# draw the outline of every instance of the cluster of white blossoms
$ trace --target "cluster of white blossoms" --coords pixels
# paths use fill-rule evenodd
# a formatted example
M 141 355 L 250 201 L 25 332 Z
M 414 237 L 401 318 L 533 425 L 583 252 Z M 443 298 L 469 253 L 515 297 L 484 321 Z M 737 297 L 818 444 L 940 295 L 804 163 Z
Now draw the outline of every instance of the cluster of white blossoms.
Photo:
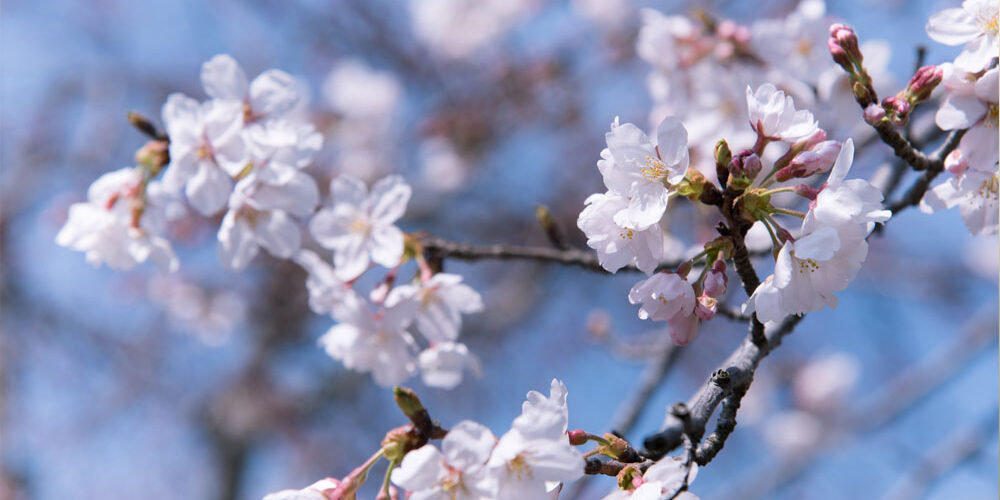
M 201 82 L 210 99 L 203 103 L 178 93 L 169 96 L 162 110 L 167 137 L 158 138 L 137 154 L 141 164 L 103 175 L 88 189 L 88 202 L 72 205 L 67 222 L 57 236 L 57 243 L 86 253 L 88 262 L 125 270 L 149 259 L 172 271 L 179 265 L 169 241 L 164 236 L 168 220 L 185 212 L 183 198 L 200 214 L 211 217 L 225 210 L 218 233 L 218 254 L 224 266 L 235 271 L 246 268 L 262 247 L 278 259 L 293 259 L 307 270 L 311 307 L 317 314 L 328 314 L 340 322 L 319 340 L 327 352 L 350 369 L 371 373 L 378 384 L 396 385 L 419 371 L 428 386 L 451 388 L 460 383 L 466 371 L 479 372 L 478 361 L 458 339 L 462 315 L 482 311 L 482 298 L 457 275 L 432 272 L 419 256 L 420 271 L 412 282 L 392 287 L 404 259 L 404 233 L 394 224 L 404 215 L 412 188 L 399 175 L 382 178 L 369 189 L 361 180 L 345 175 L 333 179 L 330 186 L 331 204 L 316 211 L 320 198 L 317 182 L 304 171 L 324 141 L 298 109 L 305 97 L 298 83 L 285 72 L 270 69 L 250 81 L 233 58 L 221 54 L 202 65 Z M 391 82 L 380 80 L 384 98 L 376 99 L 364 110 L 341 85 L 331 84 L 330 97 L 344 114 L 381 123 L 398 91 Z M 387 279 L 366 300 L 353 289 L 353 283 L 375 263 L 390 269 Z M 332 265 L 303 245 L 302 222 L 311 216 L 307 228 L 317 244 L 332 251 Z M 409 332 L 411 325 L 421 334 L 423 342 Z M 353 66 L 338 71 L 361 71 Z
M 843 290 L 856 275 L 867 254 L 866 238 L 875 223 L 886 221 L 891 213 L 882 209 L 882 194 L 865 180 L 845 179 L 853 159 L 853 141 L 842 144 L 828 139 L 810 112 L 796 109 L 792 97 L 766 83 L 755 90 L 746 87 L 745 95 L 752 149 L 745 149 L 725 160 L 730 186 L 743 190 L 743 211 L 766 227 L 777 250 L 775 271 L 751 296 L 745 309 L 755 311 L 762 322 L 836 305 L 835 291 Z M 664 235 L 662 225 L 670 197 L 690 197 L 706 188 L 721 189 L 689 166 L 686 128 L 674 117 L 666 117 L 658 128 L 655 146 L 636 125 L 614 123 L 606 136 L 607 146 L 597 164 L 608 192 L 589 196 L 577 223 L 588 239 L 588 245 L 597 251 L 601 266 L 612 272 L 631 264 L 651 277 L 637 283 L 628 294 L 629 302 L 640 305 L 639 318 L 668 322 L 671 339 L 679 346 L 693 341 L 700 323 L 715 316 L 719 299 L 725 295 L 727 282 L 724 252 L 713 242 L 706 243 L 705 250 L 674 271 L 655 272 L 663 259 Z M 808 212 L 803 214 L 771 205 L 771 194 L 794 192 L 812 201 Z M 786 183 L 832 170 L 820 189 Z M 774 216 L 782 213 L 802 217 L 801 227 L 793 232 L 782 227 Z M 769 145 L 783 143 L 788 147 L 772 163 L 762 159 Z M 700 273 L 689 278 L 687 272 L 705 256 Z
M 732 143 L 742 143 L 753 139 L 753 134 L 743 126 L 743 92 L 747 85 L 756 88 L 769 82 L 820 118 L 832 135 L 860 137 L 873 132 L 859 120 L 851 85 L 844 73 L 831 59 L 827 46 L 827 31 L 833 19 L 827 15 L 824 0 L 802 0 L 794 11 L 779 19 L 764 19 L 745 26 L 728 19 L 695 18 L 681 15 L 668 15 L 649 9 L 642 11 L 642 24 L 637 42 L 637 54 L 654 68 L 647 81 L 654 104 L 650 114 L 651 126 L 666 116 L 678 117 L 687 127 L 691 143 L 692 166 L 713 181 L 716 175 L 712 158 L 714 142 L 723 136 Z M 889 47 L 883 40 L 866 44 L 866 67 L 876 81 L 878 90 L 891 88 L 894 82 L 888 71 Z
M 581 478 L 585 471 L 585 456 L 575 447 L 586 443 L 591 436 L 574 441 L 568 430 L 567 388 L 560 380 L 552 379 L 548 396 L 535 391 L 528 392 L 520 415 L 514 419 L 509 430 L 498 438 L 485 425 L 469 420 L 461 421 L 445 434 L 439 447 L 431 443 L 412 449 L 391 465 L 390 484 L 405 491 L 404 497 L 413 500 L 451 499 L 456 500 L 549 500 L 557 498 L 564 484 Z M 697 496 L 685 490 L 696 475 L 697 465 L 690 463 L 686 464 L 675 457 L 665 457 L 641 473 L 635 468 L 628 484 L 606 496 L 606 500 L 624 499 L 653 500 L 672 498 L 683 500 L 697 500 Z M 284 490 L 267 495 L 263 500 L 331 500 L 344 498 L 347 492 L 353 493 L 359 487 L 357 471 L 363 471 L 362 478 L 373 462 L 369 462 L 343 479 L 326 478 L 300 490 Z M 391 432 L 382 444 L 391 447 L 392 436 Z M 571 431 L 583 436 L 583 431 Z
M 998 120 L 998 99 L 1000 91 L 996 61 L 1000 53 L 1000 6 L 993 0 L 965 0 L 961 8 L 947 9 L 932 16 L 926 27 L 927 34 L 936 41 L 949 45 L 965 44 L 962 51 L 954 62 L 941 64 L 942 82 L 946 95 L 935 117 L 937 125 L 944 130 L 956 130 L 967 129 L 958 148 L 946 156 L 945 165 L 953 177 L 929 191 L 921 202 L 921 209 L 928 213 L 957 206 L 970 232 L 975 235 L 997 234 L 998 230 L 998 212 L 1000 208 L 1000 179 L 998 175 L 998 151 L 1000 147 L 1000 124 Z

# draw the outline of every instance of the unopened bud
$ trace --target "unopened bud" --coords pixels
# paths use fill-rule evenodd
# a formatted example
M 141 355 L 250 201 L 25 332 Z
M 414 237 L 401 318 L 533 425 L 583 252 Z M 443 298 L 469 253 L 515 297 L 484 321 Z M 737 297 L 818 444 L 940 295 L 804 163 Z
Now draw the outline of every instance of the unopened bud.
M 630 459 L 639 457 L 631 457 L 635 452 L 625 440 L 611 433 L 606 433 L 602 436 L 609 443 L 600 445 L 596 448 L 597 452 L 610 458 L 621 459 L 625 461 L 631 461 Z
M 863 57 L 859 48 L 858 38 L 853 29 L 846 25 L 837 23 L 830 26 L 830 37 L 828 40 L 828 46 L 835 62 L 841 66 L 850 73 L 854 73 L 852 65 L 856 65 L 860 67 Z
M 750 150 L 746 149 L 740 152 L 730 163 L 729 168 L 730 172 L 733 177 L 741 177 L 751 182 L 762 169 L 762 165 L 759 157 Z
M 408 424 L 391 430 L 387 433 L 381 443 L 384 456 L 391 461 L 397 462 L 401 460 L 406 453 L 416 448 L 420 441 L 420 439 L 413 430 L 413 424 Z
M 884 119 L 886 115 L 885 111 L 882 107 L 875 103 L 871 103 L 864 110 L 864 120 L 871 125 L 876 125 Z
M 411 389 L 397 386 L 393 390 L 394 398 L 397 405 L 407 418 L 413 421 L 423 418 L 427 415 L 426 410 L 423 406 L 420 400 Z
M 620 489 L 625 490 L 633 490 L 642 484 L 642 472 L 636 464 L 628 464 L 617 474 L 617 481 Z
M 852 89 L 855 97 L 858 102 L 867 104 L 873 102 L 874 98 L 869 90 L 865 85 L 860 82 L 854 82 Z
M 910 102 L 904 95 L 898 95 L 885 98 L 882 102 L 882 106 L 886 111 L 893 123 L 898 125 L 906 122 L 912 109 Z
M 586 444 L 588 440 L 588 433 L 582 430 L 579 429 L 575 430 L 568 431 L 568 435 L 569 443 L 574 446 L 578 446 Z
M 135 153 L 135 161 L 140 165 L 146 168 L 157 172 L 169 162 L 169 156 L 168 145 L 166 141 L 156 140 L 152 140 L 147 143 Z
M 712 270 L 707 273 L 704 282 L 703 293 L 710 297 L 717 298 L 725 294 L 728 279 L 725 272 L 725 261 L 719 258 L 713 265 Z
M 711 320 L 717 312 L 718 302 L 715 298 L 704 295 L 698 298 L 694 311 L 696 316 L 703 321 Z
M 911 104 L 915 104 L 923 101 L 929 98 L 932 92 L 941 82 L 943 78 L 943 69 L 932 65 L 919 68 L 908 83 L 906 91 L 909 95 Z
M 160 140 L 165 142 L 166 136 L 158 131 L 148 118 L 137 112 L 129 111 L 127 115 L 128 121 L 138 130 L 149 137 L 155 140 Z
M 789 165 L 779 170 L 775 175 L 776 180 L 780 182 L 784 182 L 792 178 L 805 178 L 829 170 L 832 166 L 840 152 L 841 145 L 838 141 L 823 141 L 808 151 L 803 151 L 796 156 Z
M 794 187 L 796 194 L 810 200 L 815 200 L 818 195 L 820 190 L 811 187 L 805 184 L 800 184 Z
M 717 165 L 727 166 L 732 159 L 732 153 L 725 139 L 720 139 L 717 143 L 714 150 L 714 158 Z

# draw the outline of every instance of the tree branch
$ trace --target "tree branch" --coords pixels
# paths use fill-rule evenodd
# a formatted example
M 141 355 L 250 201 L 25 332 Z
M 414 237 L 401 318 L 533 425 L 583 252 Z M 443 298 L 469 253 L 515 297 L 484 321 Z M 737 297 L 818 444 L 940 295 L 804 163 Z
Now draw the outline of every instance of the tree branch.
M 727 398 L 749 387 L 759 362 L 781 343 L 785 335 L 791 332 L 804 316 L 790 316 L 770 332 L 765 332 L 766 343 L 759 347 L 750 337 L 741 344 L 689 401 L 687 405 L 689 412 L 688 428 L 691 435 L 700 438 L 716 408 Z M 644 441 L 645 455 L 658 459 L 683 443 L 684 423 L 669 412 L 660 432 L 647 437 Z M 716 436 L 721 440 L 716 446 L 720 448 L 728 434 L 722 429 L 717 429 Z M 709 452 L 707 447 L 704 452 L 706 457 Z
M 574 249 L 561 250 L 557 248 L 492 244 L 494 245 L 478 245 L 448 241 L 426 233 L 415 233 L 414 235 L 430 258 L 448 258 L 471 261 L 492 259 L 497 260 L 529 260 L 575 266 L 594 272 L 609 273 L 600 264 L 596 252 Z M 657 267 L 657 271 L 677 267 L 682 261 L 676 260 L 663 262 Z M 628 272 L 641 272 L 633 266 L 628 266 L 621 269 Z

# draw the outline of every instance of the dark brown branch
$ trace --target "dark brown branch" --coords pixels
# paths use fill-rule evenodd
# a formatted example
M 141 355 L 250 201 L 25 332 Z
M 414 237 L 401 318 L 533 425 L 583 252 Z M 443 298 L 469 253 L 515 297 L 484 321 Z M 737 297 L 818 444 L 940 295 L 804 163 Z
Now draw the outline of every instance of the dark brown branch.
M 777 328 L 765 333 L 766 343 L 759 347 L 749 338 L 725 361 L 713 375 L 686 404 L 689 411 L 689 433 L 700 438 L 716 408 L 727 398 L 740 390 L 745 391 L 750 384 L 759 362 L 781 343 L 785 335 L 791 332 L 804 316 L 789 316 Z M 645 454 L 653 458 L 660 458 L 683 443 L 684 426 L 680 419 L 668 413 L 661 431 L 644 439 Z
M 529 260 L 555 263 L 580 267 L 591 271 L 603 273 L 608 273 L 600 264 L 595 252 L 576 249 L 561 250 L 557 248 L 507 245 L 478 245 L 448 241 L 425 233 L 415 235 L 419 240 L 424 250 L 432 258 L 448 258 L 472 261 L 491 259 L 500 260 Z M 656 270 L 668 269 L 677 267 L 682 261 L 668 261 L 660 264 Z M 622 268 L 622 271 L 633 272 L 641 272 L 636 267 L 629 266 Z
M 887 205 L 887 207 L 894 215 L 905 208 L 919 204 L 934 178 L 944 170 L 944 158 L 957 148 L 967 129 L 962 129 L 951 132 L 940 148 L 929 157 L 930 165 L 901 198 Z

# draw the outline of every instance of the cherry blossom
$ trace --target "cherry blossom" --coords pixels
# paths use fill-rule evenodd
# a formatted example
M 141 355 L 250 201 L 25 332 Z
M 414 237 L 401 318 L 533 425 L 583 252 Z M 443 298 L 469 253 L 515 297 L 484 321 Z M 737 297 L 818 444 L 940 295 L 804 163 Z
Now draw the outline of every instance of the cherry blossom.
M 976 72 L 986 68 L 992 59 L 996 57 L 1000 51 L 1000 17 L 1000 8 L 995 0 L 965 0 L 960 8 L 946 9 L 932 16 L 925 27 L 929 37 L 938 42 L 948 45 L 965 44 L 961 53 L 955 60 L 954 64 L 965 71 Z
M 465 344 L 453 342 L 444 342 L 435 344 L 421 352 L 418 356 L 417 361 L 422 380 L 426 386 L 447 389 L 451 389 L 458 386 L 462 382 L 465 371 L 471 372 L 477 377 L 482 375 L 481 363 L 477 357 L 470 352 Z
M 356 294 L 345 292 L 343 305 L 334 311 L 335 317 L 340 323 L 334 326 L 319 339 L 319 343 L 331 357 L 340 361 L 349 369 L 364 372 L 371 372 L 376 382 L 383 386 L 397 385 L 415 373 L 417 368 L 412 352 L 415 341 L 405 328 L 412 322 L 413 312 L 407 303 L 376 309 Z
M 600 265 L 612 273 L 627 265 L 634 265 L 648 275 L 653 272 L 662 258 L 664 242 L 664 237 L 660 226 L 655 224 L 641 230 L 616 224 L 615 215 L 628 208 L 628 200 L 619 194 L 610 191 L 603 194 L 593 194 L 585 200 L 585 207 L 578 217 L 577 226 L 588 236 L 587 245 L 597 251 Z
M 339 277 L 346 280 L 355 278 L 364 272 L 371 260 L 386 267 L 394 267 L 399 263 L 403 252 L 403 234 L 394 224 L 404 213 L 412 191 L 401 177 L 393 176 L 383 178 L 374 184 L 370 193 L 364 183 L 355 178 L 345 175 L 331 181 L 330 189 L 333 200 L 332 207 L 321 209 L 310 222 L 310 231 L 319 244 L 334 251 L 334 264 Z
M 283 71 L 274 69 L 266 71 L 249 83 L 246 75 L 237 62 L 230 55 L 222 54 L 214 57 L 203 65 L 201 71 L 201 79 L 205 92 L 214 99 L 229 104 L 234 103 L 239 106 L 243 120 L 247 123 L 267 118 L 278 118 L 293 109 L 301 98 L 296 88 L 295 79 Z
M 126 167 L 103 175 L 93 182 L 88 190 L 87 202 L 74 204 L 70 207 L 67 221 L 56 236 L 56 244 L 86 253 L 86 261 L 95 267 L 103 263 L 116 270 L 129 270 L 147 260 L 154 260 L 162 269 L 177 270 L 178 262 L 170 243 L 162 236 L 166 222 L 169 197 L 158 183 L 145 184 L 140 169 L 135 167 Z
M 926 193 L 920 203 L 920 210 L 926 213 L 932 213 L 957 206 L 968 229 L 974 235 L 990 235 L 998 233 L 998 213 L 1000 213 L 1000 177 L 996 171 L 991 173 L 967 167 L 961 174 L 933 188 Z M 961 151 L 955 151 L 951 156 L 961 158 Z
M 403 285 L 395 287 L 386 300 L 386 304 L 390 306 L 400 301 L 408 300 L 413 302 L 416 307 L 416 325 L 422 335 L 432 343 L 452 341 L 458 338 L 461 326 L 461 314 L 477 313 L 483 310 L 482 297 L 470 287 L 462 283 L 462 277 L 456 274 L 438 273 L 427 280 L 415 285 Z
M 697 464 L 684 465 L 682 461 L 675 457 L 668 456 L 649 467 L 637 482 L 638 486 L 630 490 L 615 490 L 602 500 L 661 500 L 665 498 L 672 498 L 676 500 L 698 500 L 697 496 L 687 491 L 677 493 L 680 489 L 694 481 L 698 470 Z
M 224 101 L 210 101 L 203 104 L 181 94 L 172 94 L 162 108 L 163 120 L 171 140 L 169 148 L 170 160 L 163 177 L 164 187 L 176 193 L 184 186 L 188 200 L 196 210 L 204 215 L 213 215 L 224 207 L 234 184 L 233 178 L 243 170 L 248 160 L 246 144 L 242 132 L 242 112 L 238 104 Z
M 632 287 L 628 295 L 629 302 L 633 304 L 641 304 L 638 315 L 640 319 L 650 319 L 654 321 L 667 321 L 670 326 L 669 330 L 671 338 L 676 345 L 687 345 L 697 333 L 698 319 L 695 315 L 696 302 L 695 295 L 692 285 L 676 274 L 672 273 L 661 272 L 641 281 Z
M 945 130 L 968 129 L 959 146 L 963 161 L 972 168 L 985 172 L 996 171 L 1000 144 L 998 113 L 998 96 L 1000 89 L 998 78 L 1000 71 L 996 68 L 990 69 L 980 77 L 963 71 L 955 65 L 945 63 L 942 67 L 944 77 L 942 82 L 948 94 L 935 116 L 937 125 Z
M 300 490 L 283 490 L 266 495 L 262 500 L 329 500 L 331 494 L 338 488 L 340 482 L 335 479 L 331 478 L 326 478 L 315 482 L 309 486 Z
M 584 471 L 584 460 L 582 454 L 570 445 L 566 435 L 568 416 L 566 405 L 566 388 L 559 380 L 552 380 L 549 398 L 534 391 L 529 393 L 521 415 L 515 419 L 511 429 L 500 438 L 486 465 L 486 474 L 480 486 L 496 492 L 490 498 L 501 500 L 546 500 L 550 498 L 547 482 L 566 482 L 575 480 L 582 476 Z
M 406 454 L 398 468 L 392 472 L 391 480 L 394 484 L 411 492 L 408 498 L 412 500 L 426 500 L 444 498 L 459 500 L 476 500 L 490 498 L 490 490 L 482 490 L 484 466 L 497 442 L 496 438 L 487 427 L 472 421 L 462 421 L 453 427 L 443 439 L 441 450 L 430 444 Z
M 755 92 L 747 85 L 746 96 L 750 122 L 752 129 L 760 135 L 770 140 L 783 140 L 791 143 L 809 136 L 816 132 L 818 125 L 810 111 L 806 110 L 796 110 L 792 98 L 776 88 L 772 83 L 762 84 Z
M 617 118 L 606 135 L 607 148 L 602 151 L 598 166 L 607 189 L 628 198 L 628 207 L 615 214 L 614 220 L 617 225 L 641 230 L 658 223 L 666 210 L 669 194 L 667 184 L 676 184 L 684 178 L 688 164 L 687 133 L 678 119 L 668 116 L 660 124 L 657 130 L 657 145 L 653 145 L 639 128 L 630 123 L 619 125 Z

